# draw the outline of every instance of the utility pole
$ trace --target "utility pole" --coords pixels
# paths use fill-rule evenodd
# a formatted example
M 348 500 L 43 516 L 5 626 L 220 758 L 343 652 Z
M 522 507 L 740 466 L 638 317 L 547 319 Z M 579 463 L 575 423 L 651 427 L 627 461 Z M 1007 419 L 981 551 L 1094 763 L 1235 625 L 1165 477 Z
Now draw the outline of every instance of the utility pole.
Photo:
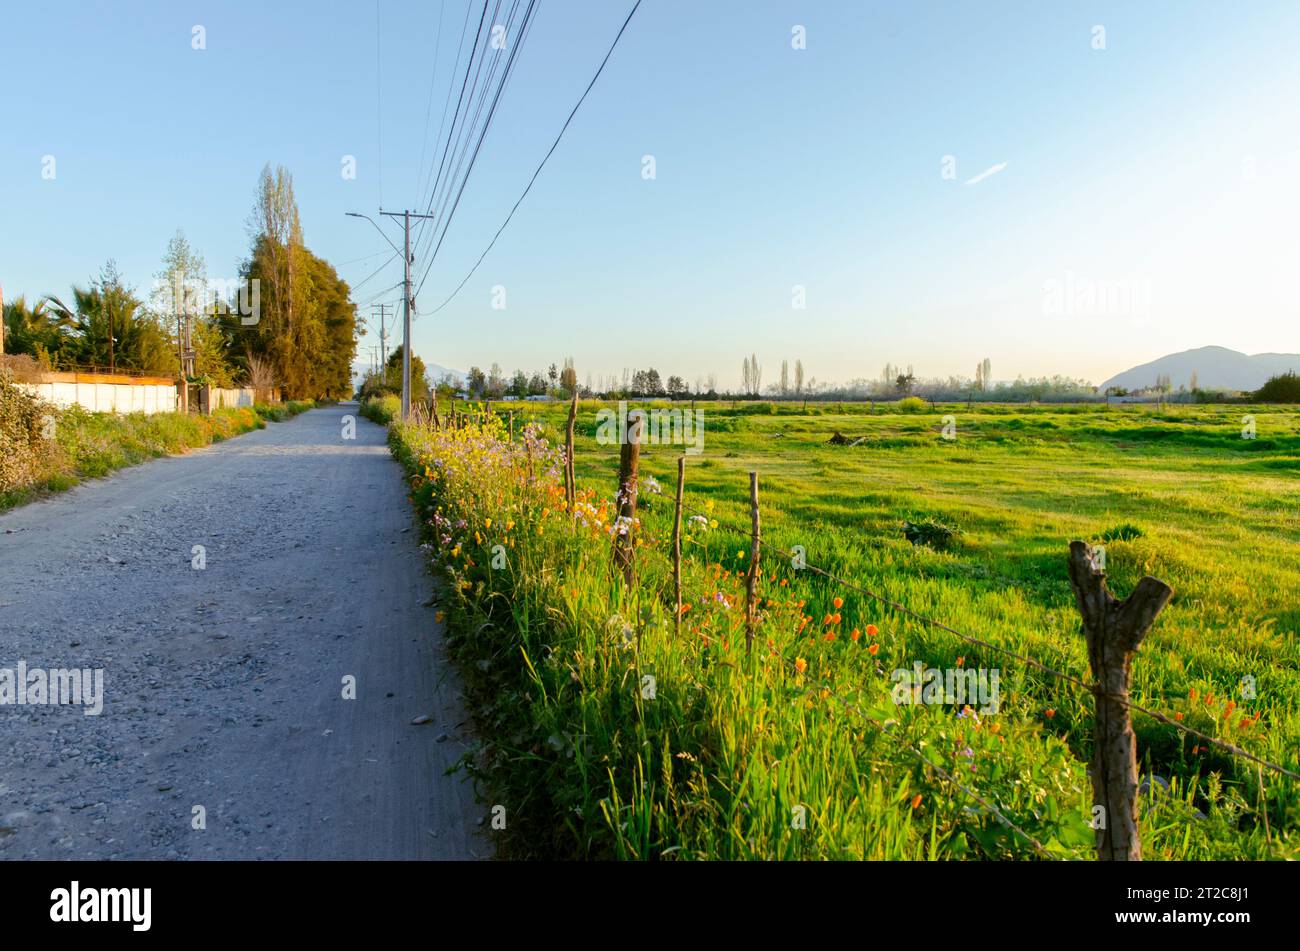
M 386 364 L 388 354 L 387 350 L 386 309 L 388 305 L 380 302 L 380 304 L 372 305 L 372 309 L 377 308 L 379 313 L 380 327 L 379 335 L 381 360 L 383 364 Z
M 431 214 L 423 214 L 406 210 L 401 213 L 385 212 L 381 208 L 378 214 L 396 219 L 400 217 L 403 221 L 404 239 L 404 249 L 399 250 L 378 225 L 366 215 L 350 212 L 345 214 L 355 217 L 366 218 L 376 227 L 394 249 L 403 257 L 404 267 L 403 294 L 403 381 L 401 405 L 401 416 L 404 422 L 410 416 L 411 388 L 410 374 L 411 362 L 411 323 L 412 295 L 410 274 L 413 261 L 410 251 L 410 219 L 432 219 L 436 217 Z
M 4 315 L 3 302 L 3 290 L 0 286 L 0 356 L 4 356 L 4 336 L 5 330 L 3 313 Z

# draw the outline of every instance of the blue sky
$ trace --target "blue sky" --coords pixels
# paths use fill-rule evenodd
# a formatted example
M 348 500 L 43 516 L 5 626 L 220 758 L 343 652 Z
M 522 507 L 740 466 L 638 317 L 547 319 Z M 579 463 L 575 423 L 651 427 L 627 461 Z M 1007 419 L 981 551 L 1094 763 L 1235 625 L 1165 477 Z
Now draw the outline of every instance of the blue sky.
M 1164 353 L 1213 343 L 1246 351 L 1300 351 L 1300 304 L 1294 291 L 1300 234 L 1300 5 L 1293 3 L 910 3 L 645 0 L 597 86 L 496 248 L 450 306 L 429 316 L 485 248 L 599 63 L 632 0 L 543 0 L 444 246 L 420 295 L 414 350 L 435 364 L 539 368 L 573 355 L 581 378 L 640 365 L 735 386 L 742 356 L 756 351 L 770 382 L 781 359 L 800 359 L 819 381 L 878 376 L 883 363 L 913 364 L 919 376 L 967 374 L 987 355 L 997 378 L 1058 373 L 1100 380 Z M 7 297 L 66 292 L 113 257 L 130 282 L 147 289 L 170 234 L 181 227 L 217 276 L 233 276 L 249 245 L 245 223 L 261 166 L 279 162 L 293 172 L 307 244 L 356 285 L 388 258 L 371 225 L 343 214 L 428 205 L 419 188 L 448 86 L 466 0 L 383 0 L 374 2 L 53 2 L 9 6 L 0 40 L 5 145 L 0 150 L 0 281 Z M 401 277 L 397 260 L 354 292 L 362 306 Z M 340 175 L 344 155 L 357 157 L 356 180 Z M 806 49 L 791 49 L 793 26 L 806 27 Z M 193 26 L 206 30 L 206 50 L 191 49 Z M 642 156 L 655 156 L 656 179 L 642 178 Z M 492 309 L 493 286 L 506 288 L 506 309 Z M 56 178 L 41 178 L 45 155 L 55 156 Z M 794 286 L 804 287 L 805 309 L 791 307 Z

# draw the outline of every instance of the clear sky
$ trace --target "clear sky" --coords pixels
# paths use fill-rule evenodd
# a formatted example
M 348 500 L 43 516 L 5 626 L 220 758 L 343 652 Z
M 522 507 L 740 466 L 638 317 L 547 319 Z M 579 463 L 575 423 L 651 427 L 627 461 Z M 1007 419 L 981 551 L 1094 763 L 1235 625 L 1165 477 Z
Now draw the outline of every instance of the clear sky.
M 848 0 L 645 0 L 592 94 L 506 232 L 458 297 L 435 317 L 427 314 L 458 284 L 504 218 L 602 58 L 633 0 L 543 0 L 442 251 L 420 295 L 414 350 L 434 364 L 540 368 L 573 355 L 581 378 L 637 365 L 737 385 L 742 355 L 756 351 L 770 382 L 781 358 L 799 359 L 820 382 L 877 376 L 883 363 L 913 364 L 919 376 L 971 375 L 978 360 L 991 357 L 995 378 L 1062 373 L 1094 381 L 1168 352 L 1214 344 L 1250 352 L 1300 350 L 1300 4 L 1293 2 L 867 2 Z M 261 166 L 280 162 L 293 173 L 307 244 L 357 285 L 388 258 L 372 226 L 343 212 L 428 206 L 420 187 L 446 96 L 467 0 L 382 0 L 374 2 L 66 2 L 6 3 L 1 31 L 0 282 L 7 296 L 66 293 L 113 257 L 129 281 L 147 290 L 169 236 L 179 227 L 206 257 L 212 277 L 234 276 L 249 244 L 245 223 Z M 353 293 L 361 308 L 402 276 L 396 260 Z M 357 158 L 355 181 L 340 174 L 345 155 Z M 791 48 L 794 26 L 806 27 L 806 49 Z M 506 288 L 506 309 L 492 309 L 493 286 Z M 206 49 L 192 49 L 193 26 L 204 27 Z M 644 155 L 654 156 L 656 178 L 642 178 Z M 55 157 L 55 178 L 42 178 L 44 156 Z M 794 286 L 804 287 L 805 308 L 791 306 Z

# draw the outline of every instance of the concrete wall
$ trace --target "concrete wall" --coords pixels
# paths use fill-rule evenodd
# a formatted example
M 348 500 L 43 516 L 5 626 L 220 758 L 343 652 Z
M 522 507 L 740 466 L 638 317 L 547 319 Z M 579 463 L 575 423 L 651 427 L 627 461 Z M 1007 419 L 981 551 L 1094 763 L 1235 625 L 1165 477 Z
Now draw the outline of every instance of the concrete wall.
M 214 387 L 210 388 L 209 411 L 224 408 L 250 407 L 254 405 L 255 399 L 255 392 L 253 388 L 228 389 Z
M 48 375 L 46 381 L 37 383 L 21 383 L 17 385 L 43 400 L 61 408 L 78 405 L 91 412 L 142 413 L 174 412 L 178 410 L 178 395 L 175 383 L 159 378 L 136 378 L 104 375 L 56 373 Z

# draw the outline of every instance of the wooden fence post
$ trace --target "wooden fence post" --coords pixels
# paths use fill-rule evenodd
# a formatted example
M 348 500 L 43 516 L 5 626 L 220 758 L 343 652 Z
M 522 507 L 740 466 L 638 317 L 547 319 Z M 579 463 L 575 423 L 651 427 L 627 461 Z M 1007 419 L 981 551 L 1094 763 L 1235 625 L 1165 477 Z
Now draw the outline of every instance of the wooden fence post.
M 508 423 L 509 439 L 512 443 L 514 440 L 514 411 L 510 410 L 508 413 Z
M 751 547 L 751 556 L 746 579 L 746 642 L 747 654 L 751 652 L 757 620 L 757 583 L 761 542 L 759 505 L 758 500 L 758 473 L 753 470 L 750 474 L 750 493 L 752 532 Z
M 1173 596 L 1173 588 L 1151 576 L 1143 577 L 1126 600 L 1118 602 L 1107 589 L 1104 571 L 1094 559 L 1093 548 L 1081 541 L 1070 542 L 1069 575 L 1083 622 L 1095 690 L 1095 724 L 1091 765 L 1094 806 L 1101 806 L 1100 827 L 1096 829 L 1096 848 L 1099 861 L 1141 861 L 1141 848 L 1138 827 L 1138 780 L 1135 739 L 1127 706 L 1132 657 L 1151 625 Z
M 631 588 L 634 578 L 634 548 L 635 542 L 632 523 L 636 513 L 638 487 L 639 451 L 644 422 L 643 410 L 629 413 L 621 437 L 618 501 L 618 513 L 614 535 L 614 562 L 616 567 L 622 571 L 626 585 Z
M 675 636 L 680 637 L 683 602 L 682 593 L 681 564 L 682 559 L 681 540 L 681 530 L 683 507 L 686 455 L 678 457 L 678 468 L 673 535 L 673 553 L 675 600 Z
M 577 406 L 577 391 L 575 387 L 570 405 L 566 428 L 565 484 L 566 492 L 566 503 L 569 510 L 576 519 L 576 486 L 574 464 L 574 436 Z

